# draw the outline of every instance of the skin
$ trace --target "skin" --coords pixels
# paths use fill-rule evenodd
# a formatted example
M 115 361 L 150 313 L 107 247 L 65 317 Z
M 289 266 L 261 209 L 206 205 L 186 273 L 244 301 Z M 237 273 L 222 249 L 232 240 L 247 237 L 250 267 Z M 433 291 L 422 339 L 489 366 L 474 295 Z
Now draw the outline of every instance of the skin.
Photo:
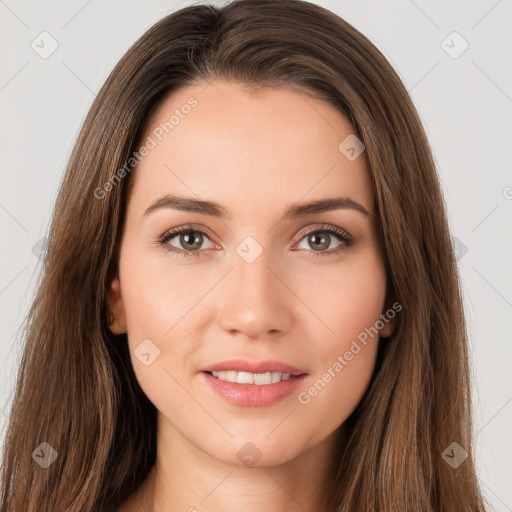
M 333 477 L 330 466 L 336 441 L 344 433 L 343 425 L 366 392 L 375 366 L 379 338 L 375 337 L 307 404 L 300 403 L 295 393 L 267 407 L 243 407 L 226 402 L 205 384 L 200 369 L 206 365 L 237 357 L 253 360 L 277 359 L 309 373 L 298 392 L 309 389 L 348 349 L 363 329 L 372 326 L 386 310 L 386 274 L 377 233 L 377 218 L 346 207 L 293 220 L 282 219 L 285 209 L 293 204 L 343 195 L 376 212 L 366 152 L 351 162 L 337 148 L 354 131 L 348 120 L 331 104 L 285 87 L 250 94 L 239 84 L 218 80 L 196 84 L 169 96 L 149 122 L 147 136 L 193 96 L 199 103 L 141 162 L 136 171 L 133 191 L 128 201 L 119 265 L 119 274 L 110 285 L 109 298 L 114 320 L 110 330 L 118 335 L 127 332 L 133 368 L 143 390 L 158 410 L 157 462 L 143 484 L 122 505 L 121 512 L 149 510 L 160 512 L 206 510 L 210 512 L 256 511 L 325 510 L 325 486 Z M 233 212 L 232 218 L 221 219 L 200 213 L 163 208 L 145 216 L 144 211 L 166 192 L 215 201 Z M 199 244 L 200 257 L 182 258 L 155 243 L 169 229 L 190 224 L 209 232 Z M 335 254 L 346 243 L 323 231 L 328 243 L 309 241 L 304 229 L 324 224 L 341 228 L 353 238 L 354 244 Z M 160 349 L 160 355 L 147 367 L 134 354 L 134 349 L 147 337 Z M 250 264 L 235 251 L 246 236 L 253 236 L 264 252 Z M 236 453 L 250 441 L 262 455 L 253 467 L 241 463 Z M 191 250 L 179 234 L 166 243 L 185 252 Z M 395 327 L 392 320 L 379 333 L 388 337 Z

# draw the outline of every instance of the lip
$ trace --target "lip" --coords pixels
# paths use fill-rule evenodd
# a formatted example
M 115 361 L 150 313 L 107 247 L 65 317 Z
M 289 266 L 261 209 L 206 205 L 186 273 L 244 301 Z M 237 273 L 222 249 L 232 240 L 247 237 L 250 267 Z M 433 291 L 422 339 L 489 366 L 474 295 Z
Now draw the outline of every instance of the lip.
M 301 385 L 307 376 L 306 372 L 297 376 L 291 377 L 287 380 L 276 383 L 266 385 L 244 384 L 235 383 L 224 381 L 214 377 L 206 371 L 202 371 L 201 374 L 212 390 L 229 402 L 238 406 L 251 407 L 259 407 L 268 406 L 294 393 Z
M 202 376 L 213 391 L 232 404 L 248 407 L 255 407 L 268 406 L 294 393 L 301 385 L 308 374 L 303 370 L 286 363 L 275 360 L 252 361 L 240 358 L 236 358 L 219 362 L 206 366 L 201 369 Z M 275 372 L 290 374 L 290 379 L 276 383 L 263 385 L 233 383 L 221 380 L 206 372 L 232 370 L 240 372 L 258 373 Z
M 273 372 L 286 373 L 297 376 L 307 373 L 303 370 L 297 368 L 285 363 L 275 360 L 253 361 L 238 358 L 220 362 L 206 366 L 200 370 L 204 372 L 215 371 L 223 371 L 232 370 L 240 372 L 259 373 Z

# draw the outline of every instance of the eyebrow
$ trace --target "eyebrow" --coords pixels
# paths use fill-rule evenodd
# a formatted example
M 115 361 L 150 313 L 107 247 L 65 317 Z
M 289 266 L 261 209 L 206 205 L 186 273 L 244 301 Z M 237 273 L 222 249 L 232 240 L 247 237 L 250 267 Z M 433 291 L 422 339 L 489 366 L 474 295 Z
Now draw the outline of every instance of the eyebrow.
M 145 210 L 144 217 L 155 211 L 165 208 L 198 213 L 208 215 L 219 218 L 232 218 L 232 213 L 217 202 L 198 199 L 192 197 L 167 194 L 157 200 Z M 310 215 L 338 209 L 353 209 L 361 213 L 366 216 L 375 215 L 357 202 L 347 197 L 333 197 L 300 204 L 295 204 L 288 208 L 283 216 L 284 219 L 289 220 L 300 218 Z

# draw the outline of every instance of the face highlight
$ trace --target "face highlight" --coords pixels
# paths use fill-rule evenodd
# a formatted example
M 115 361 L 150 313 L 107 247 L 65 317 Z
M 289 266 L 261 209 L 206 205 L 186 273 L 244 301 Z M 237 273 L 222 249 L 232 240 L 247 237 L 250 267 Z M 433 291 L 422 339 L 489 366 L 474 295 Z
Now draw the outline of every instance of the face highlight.
M 366 154 L 350 160 L 338 147 L 355 131 L 346 118 L 331 104 L 288 89 L 267 89 L 257 94 L 249 93 L 238 84 L 216 80 L 209 84 L 191 85 L 169 96 L 151 119 L 145 136 L 152 134 L 192 97 L 198 102 L 158 141 L 142 160 L 134 173 L 133 189 L 128 202 L 117 277 L 108 292 L 115 319 L 111 329 L 117 333 L 127 332 L 133 367 L 141 387 L 157 409 L 163 426 L 158 433 L 177 449 L 185 444 L 227 464 L 242 466 L 240 451 L 248 442 L 258 448 L 260 465 L 282 464 L 329 440 L 353 411 L 366 391 L 376 363 L 378 335 L 355 351 L 352 344 L 366 328 L 374 326 L 386 309 L 386 274 L 378 238 L 374 197 Z M 239 406 L 224 399 L 206 383 L 202 367 L 236 358 L 254 361 L 277 360 L 307 372 L 298 390 L 267 406 Z M 322 377 L 348 350 L 354 353 L 340 371 L 330 370 L 331 378 Z M 379 334 L 389 336 L 393 323 L 388 322 Z M 321 380 L 316 393 L 307 391 Z

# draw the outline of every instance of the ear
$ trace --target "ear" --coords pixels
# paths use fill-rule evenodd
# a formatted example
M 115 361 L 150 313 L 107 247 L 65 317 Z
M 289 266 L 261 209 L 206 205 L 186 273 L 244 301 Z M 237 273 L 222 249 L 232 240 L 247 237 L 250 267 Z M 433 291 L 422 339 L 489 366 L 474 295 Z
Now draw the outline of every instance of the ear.
M 111 283 L 108 290 L 108 301 L 110 308 L 107 312 L 107 325 L 113 334 L 123 334 L 127 332 L 127 324 L 124 306 L 121 295 L 120 279 L 116 276 Z M 111 324 L 110 322 L 113 315 L 113 321 Z
M 385 303 L 385 308 L 380 318 L 384 326 L 379 332 L 380 337 L 384 338 L 388 338 L 395 332 L 397 323 L 397 317 L 399 312 L 402 308 L 400 306 L 395 309 L 397 302 L 393 302 L 393 295 L 389 295 Z
M 385 313 L 383 313 L 383 317 L 387 320 L 383 320 L 384 326 L 379 332 L 380 337 L 387 338 L 391 336 L 394 332 L 396 328 L 396 316 L 392 319 L 388 318 Z

